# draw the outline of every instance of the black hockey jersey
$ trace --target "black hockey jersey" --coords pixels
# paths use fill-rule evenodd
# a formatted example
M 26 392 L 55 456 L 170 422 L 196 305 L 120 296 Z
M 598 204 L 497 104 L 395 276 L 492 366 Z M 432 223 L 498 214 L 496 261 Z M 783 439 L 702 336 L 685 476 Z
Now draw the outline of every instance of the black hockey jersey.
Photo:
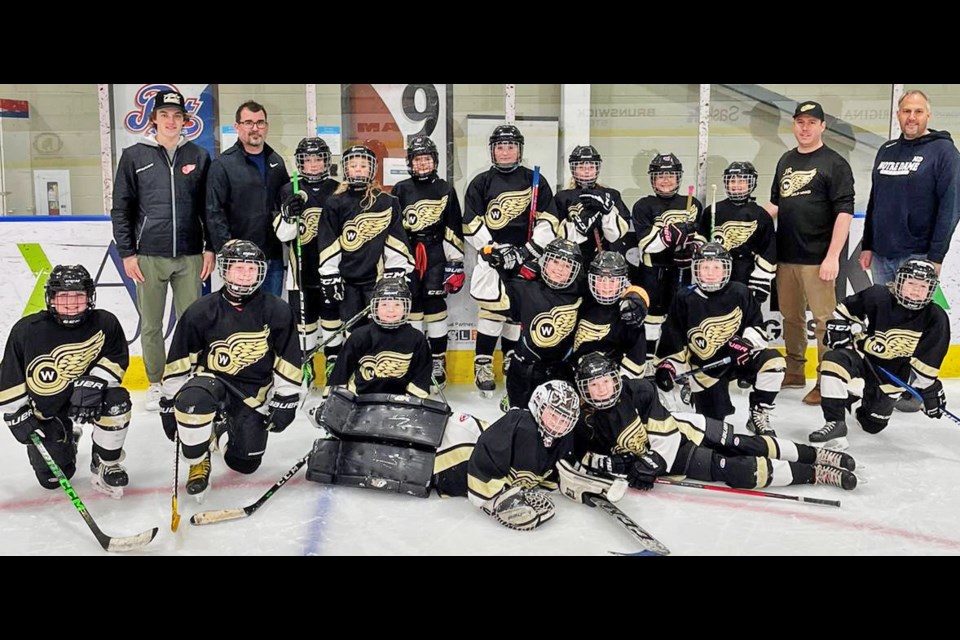
M 605 305 L 588 298 L 580 308 L 573 348 L 574 352 L 572 361 L 576 362 L 583 356 L 593 352 L 599 352 L 621 365 L 621 370 L 626 372 L 630 377 L 642 377 L 646 359 L 646 339 L 643 327 L 633 327 L 623 321 L 617 304 Z
M 907 380 L 910 368 L 928 379 L 936 379 L 950 344 L 951 333 L 949 319 L 942 308 L 932 303 L 919 310 L 909 310 L 899 304 L 886 285 L 874 285 L 844 299 L 837 307 L 835 314 L 865 326 L 865 333 L 857 341 L 858 348 L 875 365 L 881 365 L 902 379 Z
M 564 360 L 571 354 L 576 331 L 578 312 L 583 300 L 583 281 L 578 279 L 565 289 L 553 289 L 540 280 L 528 280 L 521 278 L 509 278 L 504 281 L 508 295 L 510 316 L 521 323 L 521 334 L 516 353 L 525 359 L 536 359 L 548 362 L 556 362 Z
M 366 192 L 349 189 L 328 198 L 319 227 L 318 244 L 320 248 L 319 269 L 321 277 L 339 274 L 345 282 L 355 285 L 369 285 L 375 283 L 383 274 L 385 270 L 403 270 L 405 274 L 410 274 L 414 267 L 413 259 L 403 227 L 398 200 L 389 194 L 379 192 L 372 204 L 365 202 Z
M 407 323 L 396 329 L 386 329 L 372 322 L 353 331 L 344 343 L 328 382 L 328 386 L 347 385 L 350 391 L 361 394 L 374 393 L 410 394 L 423 398 L 428 396 L 432 372 L 432 359 L 426 336 Z
M 44 419 L 63 413 L 68 407 L 73 388 L 72 382 L 83 375 L 97 376 L 113 387 L 120 385 L 129 363 L 128 345 L 122 328 L 117 318 L 106 310 L 94 309 L 84 321 L 75 327 L 65 327 L 59 324 L 48 311 L 42 311 L 20 319 L 11 329 L 0 366 L 0 413 L 10 413 L 32 400 L 36 413 Z
M 188 307 L 177 324 L 167 358 L 163 379 L 163 397 L 172 398 L 193 373 L 208 372 L 226 381 L 246 395 L 244 403 L 256 410 L 268 401 L 271 387 L 276 395 L 293 395 L 298 393 L 302 378 L 300 363 L 302 358 L 292 312 L 288 304 L 275 296 L 258 291 L 243 306 L 233 306 L 219 291 L 207 295 Z
M 776 255 L 776 235 L 773 221 L 769 214 L 752 200 L 741 204 L 732 203 L 728 198 L 716 203 L 717 211 L 715 216 L 711 207 L 707 208 L 700 224 L 700 234 L 722 244 L 731 255 L 733 262 L 731 280 L 745 284 L 752 278 L 770 281 L 775 276 L 777 260 Z M 710 228 L 712 223 L 712 237 Z
M 526 489 L 541 487 L 551 491 L 558 488 L 558 482 L 555 467 L 558 461 L 572 456 L 574 441 L 574 431 L 555 441 L 552 447 L 545 447 L 536 420 L 528 409 L 514 409 L 509 411 L 482 433 L 477 441 L 468 464 L 468 497 L 474 505 L 482 506 L 505 490 L 516 485 Z
M 301 256 L 298 262 L 297 253 L 297 225 L 285 222 L 279 212 L 274 219 L 274 230 L 278 238 L 286 244 L 290 267 L 286 289 L 295 291 L 299 283 L 303 283 L 304 288 L 320 288 L 318 267 L 320 250 L 318 244 L 319 225 L 325 203 L 338 187 L 340 183 L 328 178 L 315 183 L 299 180 L 299 190 L 307 194 L 307 201 L 304 205 L 304 210 L 299 226 Z M 281 202 L 292 194 L 293 186 L 292 182 L 280 188 L 280 198 Z M 303 275 L 298 274 L 299 263 L 303 265 Z
M 492 242 L 520 247 L 528 241 L 529 218 L 532 195 L 533 170 L 521 166 L 509 173 L 503 173 L 493 168 L 476 176 L 468 186 L 464 206 L 463 227 L 464 235 L 478 251 L 484 246 Z M 539 180 L 535 225 L 532 250 L 538 257 L 544 247 L 557 236 L 559 226 L 552 189 L 542 173 Z
M 571 214 L 579 215 L 584 211 L 579 197 L 584 189 L 572 188 L 559 191 L 555 197 L 557 217 L 560 224 L 558 236 L 579 243 L 584 265 L 589 265 L 598 252 L 596 236 L 598 235 L 603 250 L 621 251 L 622 241 L 629 228 L 629 212 L 618 190 L 598 184 L 591 191 L 607 192 L 613 198 L 614 208 L 610 213 L 602 215 L 601 221 L 596 228 L 598 234 L 592 233 L 586 238 L 578 232 L 571 219 Z
M 683 288 L 676 295 L 662 328 L 661 337 L 657 346 L 655 365 L 668 358 L 673 362 L 678 372 L 686 371 L 688 367 L 700 367 L 729 355 L 726 348 L 727 343 L 734 335 L 742 337 L 759 347 L 766 346 L 767 340 L 764 322 L 759 304 L 746 286 L 738 282 L 731 282 L 720 291 L 707 294 L 694 286 Z M 711 370 L 710 374 L 700 373 L 695 374 L 696 380 L 705 388 L 713 386 L 725 368 Z
M 403 225 L 414 253 L 418 243 L 429 245 L 442 243 L 444 255 L 447 262 L 462 262 L 464 248 L 462 211 L 456 191 L 449 183 L 440 178 L 435 178 L 431 181 L 420 181 L 410 178 L 397 183 L 392 190 L 392 195 L 398 199 L 402 215 Z
M 635 203 L 632 212 L 633 223 L 643 264 L 647 266 L 668 267 L 674 266 L 674 251 L 663 244 L 660 237 L 661 228 L 669 224 L 688 224 L 694 232 L 698 229 L 703 210 L 703 206 L 697 198 L 692 198 L 690 208 L 687 208 L 687 196 L 678 194 L 670 198 L 664 198 L 654 195 L 643 197 Z M 700 240 L 707 242 L 701 236 Z

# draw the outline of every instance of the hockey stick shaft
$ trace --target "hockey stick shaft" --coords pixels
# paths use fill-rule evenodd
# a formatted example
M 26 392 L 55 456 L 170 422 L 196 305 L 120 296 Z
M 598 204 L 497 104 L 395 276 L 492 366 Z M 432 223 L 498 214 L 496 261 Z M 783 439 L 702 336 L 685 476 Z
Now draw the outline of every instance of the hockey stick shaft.
M 710 223 L 708 229 L 708 233 L 707 240 L 708 242 L 712 241 L 713 235 L 714 222 L 716 218 L 716 205 L 717 184 L 711 185 L 712 189 L 712 201 Z
M 174 445 L 175 443 L 175 457 L 174 474 L 172 494 L 172 500 L 171 529 L 172 533 L 177 531 L 181 519 L 178 508 L 178 494 L 179 472 L 179 462 L 180 456 L 179 452 L 180 446 L 179 434 L 175 431 Z
M 740 489 L 716 485 L 708 485 L 689 481 L 673 480 L 665 478 L 657 478 L 655 482 L 661 484 L 677 486 L 744 495 L 767 498 L 791 500 L 792 501 L 815 504 L 838 507 L 838 509 L 841 505 L 839 500 L 832 500 L 788 495 L 756 490 Z
M 316 353 L 322 349 L 342 333 L 344 333 L 350 329 L 361 320 L 369 314 L 371 307 L 368 303 L 366 307 L 354 316 L 349 319 L 333 334 L 319 343 L 308 353 L 308 357 L 312 357 Z
M 65 492 L 92 532 L 103 549 L 107 551 L 120 552 L 138 550 L 144 547 L 152 541 L 158 532 L 159 528 L 154 528 L 133 536 L 123 537 L 114 537 L 104 534 L 100 529 L 61 469 L 57 464 L 41 441 L 39 432 L 35 431 L 30 435 L 31 441 L 44 460 L 48 468 L 54 475 Z
M 301 469 L 306 463 L 310 455 L 309 453 L 300 459 L 265 493 L 254 503 L 246 507 L 202 512 L 193 515 L 190 519 L 191 525 L 202 525 L 211 524 L 248 517 L 254 513 Z
M 302 368 L 302 387 L 308 390 L 311 384 L 313 368 L 308 364 L 313 355 L 308 355 L 307 342 L 307 325 L 305 295 L 303 284 L 303 274 L 301 222 L 298 216 L 296 223 L 297 227 L 296 244 L 297 272 L 295 282 L 298 292 L 300 317 L 298 329 L 303 357 Z M 292 176 L 292 193 L 296 196 L 299 192 L 299 173 L 295 169 Z
M 540 166 L 536 165 L 534 168 L 534 173 L 532 181 L 532 192 L 530 208 L 528 231 L 528 240 L 529 242 L 532 238 L 536 221 L 536 210 L 539 190 L 540 172 Z
M 633 519 L 604 497 L 589 494 L 584 496 L 584 503 L 597 508 L 601 511 L 612 517 L 625 529 L 647 550 L 660 555 L 670 555 L 669 549 L 636 523 Z
M 704 365 L 700 367 L 676 376 L 675 381 L 681 383 L 698 373 L 711 370 L 712 369 L 727 365 L 733 360 L 728 356 L 717 361 Z
M 877 365 L 877 368 L 887 376 L 889 380 L 907 390 L 912 395 L 923 403 L 923 397 L 917 390 L 881 366 Z M 960 418 L 944 408 L 943 411 L 953 422 L 960 424 Z M 873 366 L 864 354 L 863 358 L 871 366 Z

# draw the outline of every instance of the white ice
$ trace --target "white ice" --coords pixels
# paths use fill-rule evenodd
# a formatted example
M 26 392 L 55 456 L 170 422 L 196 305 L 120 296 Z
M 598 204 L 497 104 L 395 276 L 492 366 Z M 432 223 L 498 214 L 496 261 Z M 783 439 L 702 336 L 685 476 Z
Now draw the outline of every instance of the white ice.
M 610 516 L 553 494 L 558 516 L 534 533 L 506 530 L 462 498 L 418 498 L 363 489 L 329 486 L 306 481 L 303 470 L 250 518 L 204 526 L 189 525 L 189 516 L 198 511 L 245 506 L 255 501 L 309 449 L 317 433 L 304 414 L 284 433 L 271 435 L 262 467 L 252 476 L 237 475 L 214 454 L 212 487 L 201 506 L 185 492 L 186 467 L 182 464 L 179 501 L 182 520 L 177 534 L 170 531 L 174 447 L 162 434 L 158 414 L 143 410 L 144 392 L 134 392 L 134 416 L 126 447 L 130 483 L 122 500 L 111 500 L 90 487 L 90 427 L 85 428 L 73 485 L 102 530 L 110 536 L 126 536 L 159 526 L 157 538 L 141 553 L 160 555 L 522 555 L 607 555 L 607 551 L 634 552 L 641 548 Z M 811 485 L 770 488 L 773 492 L 841 500 L 841 508 L 661 485 L 646 493 L 630 490 L 618 506 L 677 555 L 960 555 L 960 425 L 948 420 L 895 412 L 890 425 L 880 435 L 867 435 L 850 418 L 850 452 L 857 460 L 860 485 L 855 491 Z M 5 433 L 0 438 L 0 555 L 96 555 L 105 554 L 62 490 L 48 491 L 37 485 L 24 448 Z M 820 408 L 801 404 L 805 390 L 783 390 L 772 419 L 779 435 L 805 443 L 807 434 L 823 424 Z M 449 387 L 445 394 L 453 408 L 493 420 L 501 415 L 494 401 L 480 400 L 472 386 Z M 729 419 L 743 432 L 748 396 L 731 387 L 737 413 Z M 947 380 L 945 386 L 955 413 L 960 413 L 960 380 Z

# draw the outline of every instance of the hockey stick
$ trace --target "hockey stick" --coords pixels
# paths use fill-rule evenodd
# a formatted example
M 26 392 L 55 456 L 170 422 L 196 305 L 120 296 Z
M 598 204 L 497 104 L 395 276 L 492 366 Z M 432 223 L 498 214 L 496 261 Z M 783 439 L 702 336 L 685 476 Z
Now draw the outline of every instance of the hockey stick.
M 176 533 L 181 518 L 178 509 L 178 488 L 180 449 L 179 433 L 175 431 L 174 445 L 175 443 L 175 468 L 173 485 L 172 500 L 171 531 Z
M 704 365 L 700 367 L 676 376 L 674 381 L 681 384 L 691 377 L 698 373 L 706 371 L 729 364 L 733 360 L 729 355 L 717 361 Z
M 712 202 L 710 222 L 708 229 L 707 241 L 709 242 L 712 241 L 713 233 L 714 223 L 716 216 L 716 200 L 717 184 L 711 185 L 712 191 Z
M 887 376 L 893 383 L 906 389 L 909 393 L 922 402 L 923 402 L 923 397 L 917 390 L 881 366 L 877 365 L 877 368 Z M 960 424 L 960 419 L 956 415 L 944 408 L 943 413 L 955 423 Z M 869 361 L 865 355 L 863 357 L 871 367 L 873 366 Z
M 677 480 L 672 480 L 665 478 L 656 478 L 655 483 L 661 484 L 723 492 L 760 497 L 790 500 L 798 502 L 832 506 L 840 508 L 841 504 L 839 500 L 822 499 L 788 495 L 756 490 L 740 489 L 716 485 L 708 485 L 694 482 Z
M 310 364 L 312 357 L 307 355 L 307 323 L 305 305 L 305 291 L 303 285 L 302 264 L 301 220 L 298 216 L 296 223 L 297 227 L 296 247 L 297 269 L 297 275 L 295 281 L 298 291 L 300 318 L 300 323 L 298 327 L 298 331 L 301 342 L 301 349 L 304 356 L 302 364 L 302 381 L 301 386 L 306 390 L 310 388 L 313 376 L 313 368 Z M 299 172 L 294 170 L 292 178 L 292 191 L 294 195 L 299 194 Z
M 657 555 L 670 555 L 669 549 L 641 527 L 631 518 L 607 499 L 598 495 L 586 494 L 584 498 L 584 503 L 592 507 L 597 507 L 603 512 L 612 517 L 624 528 L 643 546 L 644 550 L 652 552 Z
M 307 357 L 311 357 L 335 339 L 338 335 L 347 331 L 365 317 L 371 311 L 371 305 L 368 304 L 366 307 L 357 314 L 346 321 L 337 331 L 310 350 Z
M 32 442 L 44 460 L 51 473 L 55 475 L 59 483 L 73 503 L 74 507 L 77 509 L 103 549 L 110 552 L 122 552 L 140 550 L 152 541 L 158 532 L 159 528 L 154 528 L 133 536 L 119 537 L 114 537 L 104 534 L 97 525 L 84 504 L 60 468 L 42 443 L 38 431 L 34 431 L 30 436 Z
M 227 509 L 199 512 L 190 517 L 191 525 L 202 525 L 211 524 L 248 517 L 257 511 L 264 503 L 296 474 L 307 461 L 310 455 L 309 453 L 300 459 L 265 493 L 255 502 L 247 506 L 240 508 Z
M 528 243 L 532 238 L 535 224 L 536 210 L 539 189 L 540 173 L 540 166 L 536 165 L 534 168 L 534 173 L 532 181 L 532 194 L 530 208 L 528 235 Z

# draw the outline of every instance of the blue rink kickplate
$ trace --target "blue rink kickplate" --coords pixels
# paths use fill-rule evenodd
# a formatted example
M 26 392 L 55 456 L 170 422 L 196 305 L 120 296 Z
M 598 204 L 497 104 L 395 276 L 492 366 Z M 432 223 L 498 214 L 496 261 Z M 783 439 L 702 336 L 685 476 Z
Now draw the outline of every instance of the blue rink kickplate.
M 608 551 L 609 554 L 616 556 L 653 556 L 660 557 L 662 555 L 650 550 L 643 550 L 638 552 L 627 553 L 612 551 Z

